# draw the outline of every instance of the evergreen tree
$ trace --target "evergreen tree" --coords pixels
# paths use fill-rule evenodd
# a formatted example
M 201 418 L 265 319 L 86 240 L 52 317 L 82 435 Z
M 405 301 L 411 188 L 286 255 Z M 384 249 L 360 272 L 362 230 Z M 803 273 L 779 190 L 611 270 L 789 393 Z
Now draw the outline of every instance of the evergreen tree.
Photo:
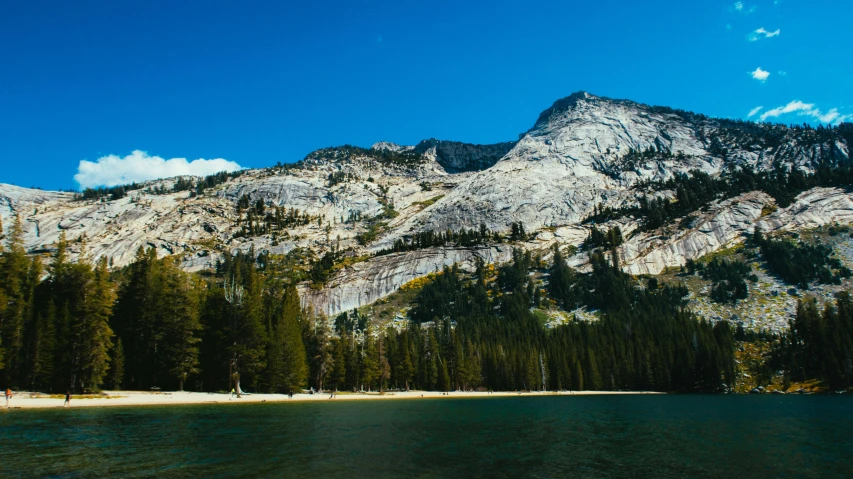
M 163 291 L 160 296 L 162 307 L 161 313 L 165 324 L 163 337 L 165 362 L 170 374 L 178 380 L 179 389 L 183 391 L 184 383 L 189 376 L 199 372 L 199 364 L 198 360 L 200 339 L 198 335 L 201 325 L 199 320 L 201 284 L 195 281 L 188 275 L 179 269 L 172 260 L 167 260 L 161 266 Z
M 298 391 L 304 386 L 307 379 L 308 371 L 305 348 L 302 337 L 302 329 L 300 323 L 301 310 L 299 297 L 294 285 L 289 285 L 285 290 L 282 310 L 276 329 L 276 340 L 280 342 L 282 349 L 283 377 L 281 385 L 284 391 L 291 393 Z
M 125 359 L 124 350 L 121 337 L 116 342 L 112 355 L 112 359 L 110 368 L 111 384 L 113 389 L 122 389 L 124 382 L 124 369 Z
M 399 375 L 399 379 L 404 385 L 407 392 L 410 388 L 410 383 L 414 376 L 414 365 L 410 351 L 411 347 L 407 330 L 402 332 L 402 336 L 398 343 L 400 351 L 399 356 L 400 356 L 399 365 L 397 369 Z
M 155 281 L 157 265 L 156 253 L 153 248 L 146 250 L 140 247 L 137 251 L 133 262 L 124 272 L 117 298 L 113 323 L 117 334 L 122 338 L 126 361 L 124 383 L 126 387 L 145 389 L 156 386 L 158 371 L 159 360 L 157 344 L 161 333 L 158 306 L 164 304 L 159 299 Z
M 0 286 L 0 372 L 4 372 L 5 366 L 5 350 L 3 342 L 3 321 L 5 317 L 5 313 L 8 300 L 5 287 Z M 6 274 L 5 265 L 5 250 L 4 243 L 5 237 L 2 222 L 2 218 L 0 218 L 0 271 L 2 274 Z
M 30 266 L 24 246 L 23 239 L 24 230 L 20 215 L 16 215 L 7 239 L 7 249 L 3 251 L 2 260 L 0 264 L 0 276 L 3 280 L 0 284 L 5 300 L 0 309 L 0 344 L 3 348 L 5 358 L 4 373 L 6 384 L 15 385 L 20 385 L 23 377 L 25 366 L 25 345 L 24 334 L 30 300 L 27 296 L 28 290 L 28 274 Z
M 109 357 L 108 353 L 112 345 L 113 332 L 109 325 L 109 319 L 112 312 L 115 296 L 112 285 L 109 280 L 106 257 L 101 257 L 91 277 L 91 283 L 85 298 L 82 312 L 83 317 L 80 323 L 82 330 L 80 350 L 81 385 L 92 390 L 98 390 L 103 383 L 108 369 Z
M 347 344 L 346 338 L 343 336 L 334 341 L 335 347 L 333 366 L 331 377 L 336 391 L 342 389 L 346 388 L 347 373 L 346 364 L 347 350 L 346 346 Z
M 387 341 L 384 333 L 380 333 L 377 346 L 379 359 L 378 364 L 378 381 L 379 391 L 382 393 L 391 377 L 391 368 L 387 352 Z
M 379 352 L 376 342 L 373 340 L 369 331 L 365 331 L 362 347 L 361 360 L 362 367 L 361 372 L 361 385 L 363 389 L 371 390 L 379 379 L 380 375 Z
M 437 388 L 441 391 L 449 391 L 451 383 L 446 361 L 444 361 L 439 358 L 439 375 Z
M 332 357 L 334 348 L 328 322 L 324 316 L 319 317 L 313 316 L 308 320 L 302 321 L 303 331 L 303 343 L 305 346 L 309 367 L 309 376 L 312 382 L 318 391 L 324 390 L 327 377 L 334 366 Z M 302 316 L 309 317 L 307 312 Z
M 241 379 L 249 379 L 245 384 L 251 384 L 255 382 L 257 374 L 264 369 L 267 337 L 263 322 L 263 313 L 261 309 L 263 289 L 260 275 L 253 267 L 244 269 L 246 274 L 242 286 L 234 286 L 240 283 L 239 276 L 237 281 L 232 280 L 232 286 L 240 294 L 232 294 L 229 303 L 229 351 L 231 355 L 231 375 L 238 392 L 242 392 L 241 385 Z
M 56 330 L 55 326 L 56 318 L 56 309 L 52 300 L 50 300 L 44 313 L 38 315 L 33 348 L 31 386 L 35 390 L 51 390 L 55 362 L 56 350 Z

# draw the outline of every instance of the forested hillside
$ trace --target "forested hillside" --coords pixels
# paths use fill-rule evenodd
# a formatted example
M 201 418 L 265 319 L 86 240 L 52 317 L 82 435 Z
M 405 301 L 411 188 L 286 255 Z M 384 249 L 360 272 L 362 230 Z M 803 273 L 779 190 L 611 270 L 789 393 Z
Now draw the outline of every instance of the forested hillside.
M 410 147 L 381 142 L 370 148 L 347 146 L 319 149 L 297 163 L 198 178 L 182 177 L 63 194 L 0 184 L 0 217 L 8 224 L 0 255 L 0 377 L 15 387 L 57 391 L 105 388 L 288 391 L 303 389 L 651 389 L 669 391 L 722 391 L 737 383 L 751 333 L 761 337 L 761 370 L 785 370 L 787 379 L 810 377 L 831 384 L 846 384 L 849 348 L 805 326 L 789 334 L 788 322 L 811 293 L 822 307 L 851 285 L 853 250 L 847 227 L 853 220 L 853 169 L 849 158 L 853 126 L 812 127 L 733 121 L 578 92 L 553 104 L 519 140 L 486 146 L 433 140 Z M 802 323 L 844 332 L 845 323 L 826 311 Z M 827 226 L 837 232 L 830 245 L 802 237 Z M 406 288 L 405 301 L 377 316 L 372 310 Z
M 581 275 L 567 266 L 559 253 L 551 266 L 520 251 L 494 275 L 483 263 L 472 276 L 449 267 L 419 292 L 407 327 L 380 329 L 356 310 L 328 321 L 300 309 L 299 299 L 286 265 L 270 260 L 263 264 L 244 254 L 225 260 L 214 275 L 185 274 L 171 258 L 157 259 L 151 250 L 139 250 L 133 264 L 111 274 L 105 260 L 68 262 L 64 239 L 48 266 L 25 255 L 18 239 L 20 224 L 12 224 L 0 267 L 4 279 L 2 320 L 3 378 L 16 388 L 53 391 L 107 388 L 224 390 L 232 385 L 254 391 L 289 392 L 303 388 L 368 389 L 403 388 L 438 389 L 635 389 L 693 391 L 717 391 L 732 381 L 733 339 L 727 323 L 711 326 L 685 310 L 682 290 L 664 285 L 653 290 L 642 287 L 600 255 L 591 274 Z M 575 323 L 548 330 L 534 308 L 551 302 L 569 306 L 581 302 L 601 305 L 607 313 L 598 323 Z

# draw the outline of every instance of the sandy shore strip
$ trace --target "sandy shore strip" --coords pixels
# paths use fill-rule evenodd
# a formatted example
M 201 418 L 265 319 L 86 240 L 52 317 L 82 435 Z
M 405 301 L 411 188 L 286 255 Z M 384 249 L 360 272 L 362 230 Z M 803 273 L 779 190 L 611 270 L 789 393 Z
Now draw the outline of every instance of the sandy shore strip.
M 245 394 L 238 398 L 226 393 L 172 392 L 111 391 L 106 391 L 99 395 L 72 395 L 69 408 L 123 406 L 192 405 L 217 404 L 272 403 L 323 401 L 327 402 L 338 401 L 379 400 L 438 398 L 532 397 L 558 396 L 615 395 L 642 394 L 664 394 L 653 392 L 574 391 L 544 392 L 465 392 L 457 391 L 446 393 L 431 391 L 404 391 L 359 393 L 341 392 L 330 398 L 331 393 L 295 394 L 292 398 L 282 394 Z M 10 409 L 26 409 L 59 408 L 64 407 L 64 395 L 53 395 L 24 392 L 15 392 L 10 403 Z

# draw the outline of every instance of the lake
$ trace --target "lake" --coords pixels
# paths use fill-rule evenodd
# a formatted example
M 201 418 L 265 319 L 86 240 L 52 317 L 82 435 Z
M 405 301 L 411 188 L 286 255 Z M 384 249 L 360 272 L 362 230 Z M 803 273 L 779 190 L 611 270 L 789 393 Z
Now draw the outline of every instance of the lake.
M 844 396 L 734 396 L 640 396 L 530 397 L 329 402 L 312 403 L 17 410 L 0 412 L 0 477 L 200 477 L 401 478 L 719 477 L 853 477 L 853 398 Z

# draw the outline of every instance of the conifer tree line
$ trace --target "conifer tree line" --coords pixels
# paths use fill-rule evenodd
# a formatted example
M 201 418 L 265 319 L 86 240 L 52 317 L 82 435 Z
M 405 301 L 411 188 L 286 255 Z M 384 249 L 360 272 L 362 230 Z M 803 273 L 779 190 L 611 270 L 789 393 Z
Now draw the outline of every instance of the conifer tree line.
M 452 244 L 463 247 L 469 247 L 483 244 L 492 239 L 500 240 L 497 238 L 493 238 L 491 232 L 486 228 L 485 224 L 481 224 L 479 229 L 466 229 L 464 228 L 457 232 L 450 230 L 443 232 L 436 232 L 432 230 L 427 230 L 415 233 L 409 238 L 396 240 L 392 247 L 378 251 L 375 255 L 379 256 L 393 253 L 410 251 Z
M 263 235 L 281 231 L 293 227 L 306 225 L 318 218 L 295 208 L 286 208 L 275 205 L 268 207 L 263 199 L 259 199 L 252 205 L 247 195 L 242 195 L 238 201 L 237 208 L 239 213 L 245 212 L 245 217 L 238 222 L 242 224 L 241 230 L 235 233 L 234 237 L 249 237 Z
M 444 232 L 429 230 L 420 231 L 408 237 L 396 240 L 391 247 L 377 251 L 375 255 L 380 256 L 394 253 L 412 251 L 434 247 L 453 245 L 461 247 L 471 247 L 486 244 L 490 242 L 500 243 L 506 240 L 513 242 L 526 240 L 529 236 L 525 231 L 523 223 L 513 221 L 507 234 L 489 230 L 482 222 L 477 229 L 469 229 L 463 228 L 457 231 L 449 229 Z
M 224 183 L 243 174 L 243 171 L 228 172 L 223 171 L 201 178 L 197 181 L 184 177 L 179 177 L 171 189 L 165 188 L 163 185 L 145 188 L 146 193 L 160 195 L 191 190 L 191 196 L 202 195 L 206 188 L 211 188 Z M 87 188 L 74 196 L 77 201 L 105 199 L 111 201 L 126 197 L 129 192 L 142 189 L 144 185 L 133 183 L 109 187 Z
M 850 269 L 843 265 L 839 259 L 832 256 L 833 251 L 832 247 L 822 244 L 808 244 L 802 241 L 795 241 L 791 238 L 781 237 L 767 237 L 757 228 L 751 239 L 752 243 L 759 248 L 762 256 L 766 262 L 769 271 L 778 276 L 785 282 L 807 290 L 810 282 L 816 282 L 822 284 L 840 284 L 842 278 L 849 278 L 853 273 Z
M 105 257 L 93 264 L 84 258 L 73 264 L 67 259 L 67 243 L 62 239 L 47 272 L 39 257 L 28 257 L 23 246 L 23 227 L 18 216 L 10 228 L 5 248 L 0 253 L 0 359 L 3 377 L 8 385 L 36 389 L 59 390 L 96 389 L 103 383 L 110 368 L 110 353 L 114 347 L 110 318 L 116 297 Z M 41 279 L 46 272 L 47 279 Z
M 747 280 L 754 283 L 758 281 L 758 277 L 753 273 L 749 264 L 739 259 L 721 259 L 714 256 L 707 264 L 689 259 L 683 268 L 690 275 L 697 273 L 704 279 L 712 282 L 710 298 L 717 303 L 735 303 L 748 297 L 749 291 Z
M 653 193 L 641 195 L 637 204 L 616 208 L 596 205 L 592 214 L 585 219 L 583 223 L 599 223 L 628 216 L 640 219 L 640 231 L 649 231 L 671 223 L 676 219 L 695 212 L 715 201 L 732 197 L 752 191 L 762 191 L 773 197 L 779 207 L 788 207 L 799 194 L 815 187 L 849 187 L 853 182 L 853 166 L 849 161 L 832 157 L 821 160 L 815 167 L 813 173 L 806 173 L 796 168 L 786 168 L 780 165 L 765 171 L 757 171 L 748 167 L 735 167 L 717 177 L 713 177 L 704 172 L 696 170 L 686 174 L 680 173 L 665 181 L 635 185 L 635 189 L 657 191 L 671 190 L 675 193 L 673 199 L 659 197 Z
M 394 151 L 386 149 L 381 149 L 365 148 L 349 145 L 342 145 L 344 146 L 324 148 L 313 152 L 307 155 L 305 159 L 297 163 L 297 167 L 302 167 L 307 163 L 319 161 L 329 161 L 344 162 L 349 161 L 353 158 L 362 157 L 370 158 L 385 164 L 407 167 L 415 166 L 425 161 L 425 157 L 421 154 L 413 150 L 408 150 Z
M 821 310 L 814 298 L 809 297 L 799 300 L 795 318 L 791 322 L 789 332 L 781 337 L 770 363 L 771 368 L 785 370 L 785 382 L 804 381 L 815 378 L 819 379 L 832 390 L 842 390 L 853 387 L 853 300 L 849 292 L 841 292 L 836 295 L 835 302 L 827 302 Z
M 698 319 L 684 306 L 685 289 L 667 286 L 643 287 L 621 271 L 606 252 L 593 252 L 593 273 L 582 274 L 567 266 L 558 250 L 552 265 L 515 250 L 513 261 L 494 270 L 483 263 L 470 275 L 448 267 L 417 294 L 407 327 L 381 329 L 357 310 L 327 321 L 302 309 L 292 275 L 279 270 L 268 257 L 263 264 L 249 254 L 227 257 L 216 271 L 205 276 L 183 272 L 173 258 L 157 259 L 153 250 L 139 249 L 131 266 L 109 273 L 106 260 L 69 262 L 67 242 L 62 238 L 48 266 L 24 253 L 20 219 L 11 226 L 0 264 L 2 305 L 2 377 L 10 387 L 46 391 L 161 388 L 215 391 L 292 392 L 306 388 L 348 390 L 417 389 L 447 390 L 483 388 L 497 390 L 576 389 L 649 389 L 669 391 L 717 391 L 732 382 L 734 341 L 726 323 L 710 324 Z M 541 313 L 551 302 L 567 311 L 583 305 L 602 310 L 602 318 L 594 323 L 574 322 L 546 329 Z
M 181 271 L 174 258 L 157 259 L 154 249 L 139 249 L 131 266 L 110 273 L 106 257 L 93 264 L 83 256 L 76 262 L 68 261 L 68 243 L 63 235 L 46 270 L 38 256 L 28 257 L 23 247 L 21 221 L 16 218 L 0 255 L 0 374 L 9 387 L 45 391 L 95 391 L 102 388 L 223 390 L 250 386 L 253 391 L 292 392 L 307 385 L 308 371 L 305 336 L 308 330 L 295 286 L 266 276 L 258 269 L 256 261 L 230 260 L 220 277 L 206 278 Z M 321 328 L 310 330 L 312 339 Z

